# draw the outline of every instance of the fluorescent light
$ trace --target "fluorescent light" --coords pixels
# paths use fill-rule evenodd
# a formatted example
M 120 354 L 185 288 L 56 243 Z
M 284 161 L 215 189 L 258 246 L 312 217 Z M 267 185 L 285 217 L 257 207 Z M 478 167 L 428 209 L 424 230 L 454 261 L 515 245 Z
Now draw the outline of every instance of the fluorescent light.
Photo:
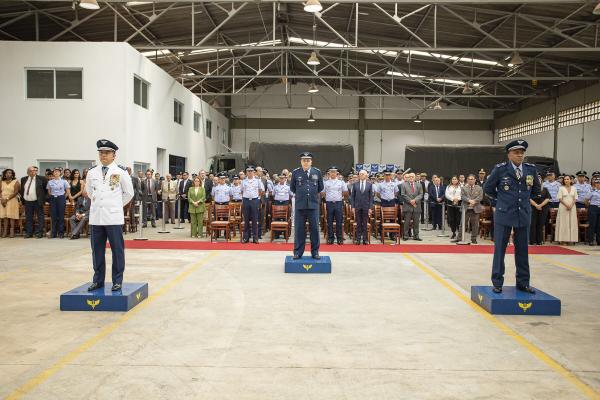
M 148 57 L 156 57 L 160 58 L 165 57 L 172 55 L 171 51 L 167 49 L 162 49 L 158 50 L 153 50 L 149 51 L 141 52 L 142 55 Z
M 317 93 L 319 90 L 317 86 L 313 83 L 311 83 L 308 90 L 308 93 Z
M 421 121 L 417 116 L 413 121 L 415 123 L 422 123 L 422 119 Z
M 316 52 L 312 51 L 314 52 L 311 52 L 310 56 L 307 62 L 308 65 L 315 66 L 320 64 L 320 62 L 316 54 Z
M 401 53 L 409 55 L 416 55 L 436 58 L 444 60 L 450 60 L 470 64 L 472 63 L 477 64 L 497 66 L 503 66 L 500 63 L 493 61 L 474 58 L 453 56 L 444 54 L 412 50 L 403 50 Z
M 304 11 L 311 13 L 316 13 L 322 11 L 323 7 L 322 6 L 318 0 L 307 0 L 307 1 L 304 6 Z
M 315 122 L 315 119 L 314 119 L 312 111 L 311 110 L 310 115 L 308 119 L 308 122 Z
M 422 80 L 437 84 L 448 84 L 460 86 L 466 85 L 464 81 L 455 80 L 442 78 L 429 78 L 423 75 L 413 74 L 407 74 L 402 72 L 392 71 L 387 71 L 387 75 L 391 75 L 396 76 L 403 78 L 407 78 L 407 80 Z M 481 85 L 478 83 L 473 83 L 472 86 L 477 87 Z
M 100 8 L 96 0 L 80 0 L 79 5 L 81 8 L 93 10 L 97 10 Z
M 125 5 L 128 7 L 130 7 L 142 5 L 152 4 L 152 2 L 148 1 L 130 1 L 125 3 Z
M 270 46 L 274 45 L 281 44 L 281 40 L 277 39 L 278 40 L 271 40 L 259 42 L 255 42 L 245 43 L 238 46 L 242 47 L 257 47 Z M 224 51 L 230 51 L 227 49 L 201 49 L 197 50 L 193 50 L 188 54 L 203 54 L 219 52 Z

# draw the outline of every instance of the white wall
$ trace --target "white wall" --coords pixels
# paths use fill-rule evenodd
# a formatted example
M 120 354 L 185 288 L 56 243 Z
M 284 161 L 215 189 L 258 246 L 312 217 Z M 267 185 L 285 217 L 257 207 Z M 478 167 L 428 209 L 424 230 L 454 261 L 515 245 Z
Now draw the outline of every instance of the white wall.
M 365 163 L 388 163 L 403 164 L 405 144 L 493 144 L 494 137 L 491 130 L 473 131 L 437 131 L 417 128 L 413 130 L 365 130 Z M 248 96 L 235 96 L 232 100 L 232 114 L 237 117 L 249 118 L 306 119 L 309 113 L 306 109 L 311 96 L 307 94 L 307 86 L 303 84 L 290 86 L 292 108 L 288 108 L 288 104 L 285 97 L 285 85 L 273 85 L 258 99 L 255 93 L 262 93 L 264 89 L 258 88 L 256 92 L 248 90 Z M 303 142 L 329 144 L 350 144 L 354 146 L 355 160 L 358 161 L 358 129 L 294 129 L 291 125 L 289 129 L 232 129 L 232 150 L 246 153 L 251 142 L 258 141 L 273 143 Z M 358 109 L 359 96 L 347 97 L 336 96 L 328 88 L 321 86 L 319 94 L 313 96 L 313 104 L 318 108 L 313 114 L 317 120 L 357 120 L 359 116 Z M 373 120 L 380 119 L 411 119 L 421 109 L 422 101 L 416 104 L 402 98 L 391 98 L 365 97 L 365 118 Z M 424 120 L 433 119 L 471 119 L 490 120 L 494 118 L 491 111 L 478 109 L 469 109 L 452 105 L 446 107 L 441 111 L 427 111 L 420 117 Z
M 119 164 L 130 166 L 135 162 L 145 162 L 156 168 L 156 147 L 166 148 L 166 153 L 186 157 L 186 170 L 195 171 L 206 166 L 206 158 L 217 152 L 218 135 L 216 126 L 228 128 L 227 118 L 179 84 L 165 72 L 125 43 L 37 42 L 0 41 L 2 88 L 0 92 L 0 114 L 2 143 L 0 157 L 12 157 L 17 176 L 23 176 L 28 165 L 37 165 L 40 160 L 97 160 L 95 143 L 99 138 L 112 139 L 120 148 L 116 158 Z M 49 100 L 25 99 L 25 71 L 27 67 L 48 68 L 83 68 L 83 100 Z M 135 73 L 150 83 L 149 106 L 147 110 L 133 103 L 133 77 Z M 173 98 L 184 102 L 184 125 L 173 122 Z M 200 111 L 202 117 L 200 133 L 193 131 L 192 109 Z M 204 138 L 205 120 L 208 116 L 213 122 L 213 140 Z M 165 159 L 165 171 L 157 171 L 165 174 L 169 160 Z

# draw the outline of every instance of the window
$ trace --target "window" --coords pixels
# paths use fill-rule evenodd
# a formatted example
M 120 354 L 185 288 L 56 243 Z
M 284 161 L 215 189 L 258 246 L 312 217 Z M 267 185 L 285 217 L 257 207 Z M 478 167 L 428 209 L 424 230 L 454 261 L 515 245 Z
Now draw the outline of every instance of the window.
M 206 123 L 206 137 L 211 138 L 212 138 L 212 122 L 209 120 L 207 120 Z
M 227 145 L 227 133 L 226 129 L 221 129 L 220 134 L 220 143 L 225 145 L 226 143 Z
M 197 112 L 194 112 L 193 117 L 193 127 L 194 131 L 199 132 L 200 132 L 200 119 L 201 115 Z
M 179 102 L 178 100 L 174 100 L 174 122 L 179 123 L 177 124 L 182 124 L 183 118 L 183 103 Z
M 82 99 L 82 69 L 26 69 L 26 95 L 28 99 Z
M 77 168 L 82 174 L 84 169 L 91 169 L 94 165 L 94 161 L 90 160 L 39 160 L 39 175 L 45 175 L 46 169 L 54 169 L 55 167 L 59 167 L 64 169 L 67 168 L 72 170 Z
M 531 135 L 547 131 L 552 131 L 554 128 L 554 118 L 555 114 L 551 114 L 536 119 L 518 124 L 511 127 L 503 128 L 498 130 L 498 139 L 500 142 L 514 139 L 519 137 Z M 592 121 L 600 119 L 600 99 L 583 105 L 570 108 L 559 112 L 558 119 L 558 127 L 561 128 Z
M 133 170 L 132 174 L 135 176 L 137 176 L 138 172 L 140 171 L 144 173 L 150 168 L 150 164 L 149 163 L 139 162 L 134 162 L 133 165 Z
M 148 97 L 149 83 L 138 77 L 134 75 L 134 103 L 144 108 L 148 109 Z

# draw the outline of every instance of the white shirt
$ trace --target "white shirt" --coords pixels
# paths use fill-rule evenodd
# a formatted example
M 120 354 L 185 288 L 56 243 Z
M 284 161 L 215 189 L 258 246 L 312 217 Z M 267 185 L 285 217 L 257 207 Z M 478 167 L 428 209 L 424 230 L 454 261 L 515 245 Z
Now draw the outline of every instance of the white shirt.
M 89 225 L 124 225 L 124 220 L 123 207 L 133 198 L 133 188 L 130 176 L 127 172 L 119 167 L 113 162 L 108 167 L 107 173 L 103 175 L 101 164 L 89 170 L 87 177 L 85 190 L 91 200 Z
M 28 179 L 25 184 L 24 191 L 24 200 L 29 201 L 37 201 L 36 186 L 36 179 L 35 175 L 34 177 L 29 176 Z M 27 194 L 27 190 L 29 186 L 29 194 Z

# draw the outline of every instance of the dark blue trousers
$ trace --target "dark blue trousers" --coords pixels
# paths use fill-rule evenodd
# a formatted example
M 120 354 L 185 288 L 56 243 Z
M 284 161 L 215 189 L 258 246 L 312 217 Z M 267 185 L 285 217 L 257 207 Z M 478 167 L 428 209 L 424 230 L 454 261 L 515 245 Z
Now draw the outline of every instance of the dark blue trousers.
M 503 287 L 505 268 L 505 254 L 511 233 L 514 229 L 514 244 L 516 271 L 516 282 L 518 286 L 529 286 L 530 276 L 528 256 L 529 226 L 521 227 L 515 227 L 500 225 L 496 223 L 494 226 L 494 251 L 492 273 L 492 282 L 495 287 Z
M 258 240 L 259 230 L 259 215 L 260 199 L 256 198 L 251 200 L 243 197 L 242 207 L 244 219 L 244 240 L 250 240 L 250 222 L 252 222 L 252 234 L 253 240 Z
M 104 285 L 106 268 L 105 255 L 107 239 L 110 244 L 112 255 L 112 280 L 113 284 L 122 284 L 125 265 L 124 246 L 124 242 L 122 229 L 122 225 L 90 225 L 90 235 L 94 273 L 93 282 Z
M 51 237 L 56 237 L 58 232 L 58 235 L 64 235 L 64 218 L 66 202 L 64 195 L 55 197 L 51 195 L 50 200 L 51 227 Z
M 588 238 L 590 244 L 594 241 L 594 233 L 595 235 L 596 244 L 600 245 L 600 206 L 590 205 L 588 211 L 589 229 Z
M 294 254 L 302 257 L 305 248 L 306 240 L 305 224 L 307 220 L 309 224 L 311 247 L 311 255 L 315 255 L 319 253 L 320 241 L 318 229 L 319 209 L 295 209 L 295 231 Z
M 327 218 L 328 240 L 333 241 L 334 239 L 333 222 L 335 221 L 336 225 L 336 229 L 335 236 L 339 242 L 342 240 L 343 213 L 343 201 L 338 201 L 336 202 L 326 202 Z
M 34 222 L 34 212 L 36 215 L 38 224 L 35 233 L 41 235 L 45 233 L 44 230 L 45 225 L 44 220 L 44 206 L 37 201 L 25 201 L 25 211 L 26 219 L 25 232 L 27 236 L 31 236 L 33 234 Z
M 435 229 L 437 228 L 441 229 L 442 221 L 442 207 L 441 203 L 430 203 L 430 212 L 432 223 L 432 228 Z

